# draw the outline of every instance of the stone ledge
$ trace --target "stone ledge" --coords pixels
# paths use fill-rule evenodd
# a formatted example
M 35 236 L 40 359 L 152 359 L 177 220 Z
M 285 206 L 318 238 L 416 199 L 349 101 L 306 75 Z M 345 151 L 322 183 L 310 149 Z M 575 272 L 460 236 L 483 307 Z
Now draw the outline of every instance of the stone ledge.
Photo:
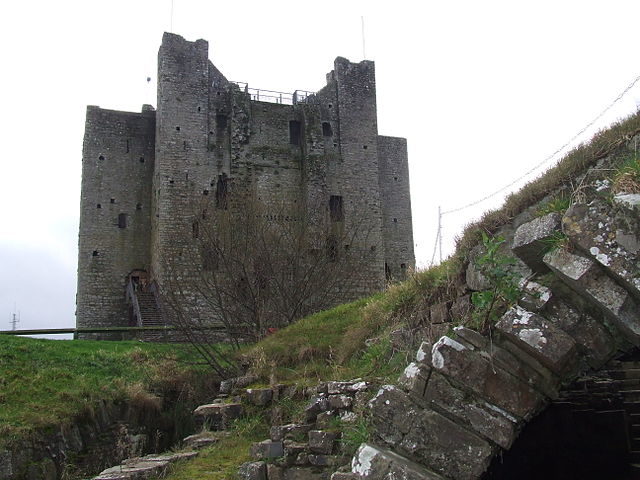
M 355 479 L 388 480 L 395 478 L 405 480 L 445 480 L 435 473 L 428 470 L 421 465 L 407 459 L 390 450 L 365 443 L 361 445 L 352 460 L 352 472 L 355 476 Z

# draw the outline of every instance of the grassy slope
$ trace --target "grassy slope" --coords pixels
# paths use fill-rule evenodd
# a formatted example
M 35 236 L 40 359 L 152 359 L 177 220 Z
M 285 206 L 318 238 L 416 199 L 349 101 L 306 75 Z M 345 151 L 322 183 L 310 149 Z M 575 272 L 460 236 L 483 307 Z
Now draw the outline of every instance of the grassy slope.
M 572 179 L 605 155 L 616 150 L 625 141 L 640 130 L 640 114 L 631 117 L 595 137 L 590 144 L 579 147 L 569 154 L 548 174 L 532 182 L 519 192 L 509 197 L 502 208 L 488 213 L 478 222 L 470 226 L 459 241 L 457 253 L 443 265 L 412 275 L 408 281 L 393 286 L 383 293 L 310 316 L 248 348 L 242 352 L 263 383 L 282 382 L 313 384 L 319 380 L 346 379 L 361 377 L 383 381 L 393 381 L 404 367 L 415 349 L 408 346 L 404 350 L 392 344 L 389 333 L 400 325 L 411 328 L 420 324 L 422 311 L 430 305 L 448 298 L 455 290 L 467 258 L 467 252 L 478 243 L 481 231 L 492 232 L 527 207 L 563 187 L 571 189 Z M 148 386 L 161 381 L 161 372 L 180 370 L 172 353 L 177 347 L 126 342 L 60 342 L 0 337 L 0 446 L 9 439 L 64 421 L 98 399 L 131 395 L 132 385 L 141 384 Z M 239 464 L 246 460 L 250 443 L 267 437 L 266 421 L 254 415 L 238 421 L 234 436 L 205 451 L 198 460 L 178 466 L 169 478 L 175 480 L 198 478 L 213 480 L 232 478 Z M 177 349 L 177 358 L 185 358 L 185 353 Z M 630 168 L 639 169 L 635 157 Z M 640 186 L 639 172 L 633 180 Z M 365 340 L 375 338 L 366 345 Z
M 167 383 L 188 378 L 202 368 L 193 366 L 195 358 L 189 350 L 175 345 L 147 344 L 136 342 L 58 341 L 4 336 L 0 336 L 0 448 L 14 441 L 70 421 L 74 416 L 84 413 L 100 400 L 135 398 L 154 390 L 161 390 Z
M 625 141 L 640 132 L 640 112 L 600 133 L 588 144 L 580 146 L 568 154 L 551 170 L 508 198 L 502 208 L 487 212 L 481 220 L 469 226 L 458 241 L 456 254 L 441 265 L 413 274 L 407 281 L 393 286 L 383 293 L 310 316 L 266 338 L 244 352 L 254 372 L 259 374 L 263 383 L 293 382 L 305 385 L 321 380 L 342 380 L 362 377 L 382 381 L 394 381 L 406 364 L 414 349 L 407 345 L 405 350 L 395 350 L 389 338 L 389 332 L 400 326 L 412 328 L 421 324 L 423 310 L 430 305 L 451 298 L 464 273 L 469 251 L 480 242 L 482 231 L 492 233 L 527 208 L 551 194 L 556 196 L 549 203 L 564 204 L 564 196 L 572 197 L 576 192 L 572 180 L 604 156 L 617 151 Z M 251 443 L 266 438 L 263 433 L 266 426 L 255 419 L 245 418 L 240 423 L 232 440 L 225 440 L 203 452 L 196 461 L 177 466 L 167 480 L 218 480 L 234 478 L 239 464 L 248 460 L 248 449 Z M 614 184 L 619 183 L 621 174 L 627 172 L 624 182 L 634 182 L 635 188 L 640 188 L 640 164 L 635 156 L 631 161 L 626 160 L 620 169 L 607 175 Z M 539 213 L 544 215 L 546 206 L 542 205 Z M 375 342 L 364 342 L 375 337 Z M 555 211 L 560 207 L 549 205 Z

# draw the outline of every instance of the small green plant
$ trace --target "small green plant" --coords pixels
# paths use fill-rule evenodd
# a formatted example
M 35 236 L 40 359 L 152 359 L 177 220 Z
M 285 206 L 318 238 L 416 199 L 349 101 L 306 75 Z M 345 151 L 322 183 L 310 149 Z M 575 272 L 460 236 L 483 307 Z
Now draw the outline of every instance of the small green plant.
M 344 453 L 348 456 L 352 456 L 360 445 L 369 441 L 370 435 L 370 423 L 368 418 L 360 416 L 355 422 L 350 423 L 342 422 L 342 436 L 340 442 Z
M 514 265 L 515 259 L 499 252 L 500 246 L 506 241 L 501 236 L 490 237 L 483 231 L 482 236 L 485 252 L 477 258 L 475 263 L 479 270 L 493 287 L 487 290 L 473 293 L 471 299 L 475 308 L 472 312 L 472 327 L 483 333 L 487 332 L 505 310 L 510 306 L 516 303 L 521 294 L 517 276 L 508 267 Z
M 614 174 L 612 178 L 612 188 L 615 193 L 640 193 L 640 160 L 635 156 L 626 160 Z
M 569 240 L 567 235 L 560 231 L 556 231 L 546 238 L 542 240 L 543 248 L 543 253 L 545 253 L 561 249 L 567 249 L 569 245 Z
M 545 203 L 538 208 L 536 212 L 536 216 L 543 216 L 555 212 L 565 212 L 569 207 L 571 202 L 570 197 L 562 193 L 556 197 Z

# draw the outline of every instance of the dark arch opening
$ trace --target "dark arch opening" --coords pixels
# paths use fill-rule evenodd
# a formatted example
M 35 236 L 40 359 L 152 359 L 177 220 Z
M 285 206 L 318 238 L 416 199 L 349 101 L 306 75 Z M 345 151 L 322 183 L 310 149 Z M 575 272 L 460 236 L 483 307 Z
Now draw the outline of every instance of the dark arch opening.
M 631 480 L 640 479 L 640 361 L 640 357 L 636 351 L 635 354 L 608 363 L 601 371 L 581 378 L 562 391 L 559 398 L 526 425 L 509 451 L 495 457 L 483 478 L 485 480 L 528 479 L 563 480 L 594 480 L 599 479 Z

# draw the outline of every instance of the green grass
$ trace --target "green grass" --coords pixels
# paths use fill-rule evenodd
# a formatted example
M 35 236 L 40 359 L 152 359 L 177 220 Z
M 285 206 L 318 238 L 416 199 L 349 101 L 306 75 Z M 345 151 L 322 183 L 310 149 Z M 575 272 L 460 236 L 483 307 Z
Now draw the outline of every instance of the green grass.
M 536 211 L 536 216 L 543 216 L 553 212 L 564 213 L 568 209 L 571 203 L 570 197 L 566 193 L 562 192 L 555 197 L 541 205 Z
M 68 423 L 76 416 L 90 413 L 99 400 L 110 400 L 153 401 L 154 393 L 182 387 L 206 370 L 195 363 L 201 361 L 188 349 L 177 345 L 147 344 L 138 342 L 58 341 L 15 337 L 2 335 L 0 339 L 0 448 L 13 442 L 37 433 L 44 433 L 54 427 Z
M 228 437 L 223 439 L 212 447 L 202 449 L 198 457 L 188 462 L 180 463 L 172 467 L 171 471 L 164 480 L 229 480 L 237 478 L 237 473 L 239 465 L 250 460 L 249 451 L 251 444 L 266 439 L 269 434 L 267 420 L 260 415 L 254 414 L 235 421 Z
M 619 193 L 640 193 L 640 161 L 635 154 L 626 159 L 614 174 L 612 179 L 614 192 Z

